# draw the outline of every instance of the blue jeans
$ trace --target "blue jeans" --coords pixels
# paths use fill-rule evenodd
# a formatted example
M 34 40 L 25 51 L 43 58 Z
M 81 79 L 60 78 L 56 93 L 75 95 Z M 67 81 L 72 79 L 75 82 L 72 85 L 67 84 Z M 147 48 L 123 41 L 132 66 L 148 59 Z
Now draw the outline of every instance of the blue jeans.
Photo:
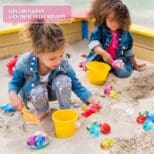
M 114 68 L 112 69 L 114 74 L 118 77 L 121 78 L 129 77 L 131 75 L 132 71 L 132 66 L 128 64 L 124 64 L 124 68 L 122 69 L 116 69 Z
M 60 75 L 56 77 L 55 77 L 52 82 L 52 85 L 50 86 L 43 83 L 41 83 L 33 89 L 30 93 L 29 100 L 34 106 L 38 113 L 43 113 L 47 111 L 48 111 L 49 107 L 48 101 L 57 100 L 58 100 L 60 109 L 69 108 L 71 107 L 71 89 L 72 85 L 71 84 L 71 80 L 68 76 L 64 75 Z

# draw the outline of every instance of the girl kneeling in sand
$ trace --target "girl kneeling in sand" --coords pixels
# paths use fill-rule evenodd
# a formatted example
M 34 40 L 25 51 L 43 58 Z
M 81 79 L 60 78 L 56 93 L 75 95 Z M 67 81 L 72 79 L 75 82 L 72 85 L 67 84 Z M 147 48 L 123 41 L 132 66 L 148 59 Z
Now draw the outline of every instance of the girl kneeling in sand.
M 9 95 L 10 101 L 12 105 L 16 110 L 21 111 L 24 106 L 28 107 L 27 106 L 27 102 L 31 102 L 34 106 L 37 112 L 36 117 L 41 120 L 47 115 L 49 107 L 48 101 L 58 99 L 60 108 L 71 108 L 71 90 L 73 90 L 78 97 L 84 102 L 94 103 L 98 101 L 92 96 L 91 92 L 86 89 L 79 81 L 76 76 L 75 72 L 67 60 L 63 56 L 65 52 L 65 39 L 61 28 L 57 24 L 51 23 L 44 23 L 44 21 L 39 21 L 36 23 L 31 23 L 28 28 L 29 35 L 32 41 L 33 51 L 22 55 L 18 61 L 15 68 L 12 79 L 9 83 Z M 21 97 L 17 96 L 19 92 Z

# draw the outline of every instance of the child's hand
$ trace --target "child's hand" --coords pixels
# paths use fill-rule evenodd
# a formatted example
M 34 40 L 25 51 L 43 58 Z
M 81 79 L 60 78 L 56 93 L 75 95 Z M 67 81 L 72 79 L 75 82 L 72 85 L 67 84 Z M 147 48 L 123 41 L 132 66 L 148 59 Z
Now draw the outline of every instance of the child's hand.
M 90 104 L 93 104 L 101 102 L 99 101 L 93 96 L 92 96 L 86 101 Z
M 113 59 L 109 53 L 105 50 L 99 46 L 96 46 L 93 50 L 96 54 L 100 55 L 105 62 L 109 64 L 111 64 L 113 60 Z
M 18 96 L 16 93 L 17 92 L 11 92 L 9 97 L 12 107 L 16 109 L 16 110 L 21 112 L 22 108 L 24 107 L 24 103 L 22 101 Z
M 102 56 L 104 57 L 102 57 L 104 61 L 108 63 L 109 64 L 111 64 L 113 61 L 113 59 L 109 53 L 105 52 L 104 52 Z
M 134 69 L 140 71 L 144 70 L 146 68 L 146 64 L 139 64 L 135 63 L 133 66 Z
M 34 115 L 37 119 L 42 120 L 48 116 L 49 112 L 50 111 L 46 111 L 46 112 L 38 114 L 38 113 Z

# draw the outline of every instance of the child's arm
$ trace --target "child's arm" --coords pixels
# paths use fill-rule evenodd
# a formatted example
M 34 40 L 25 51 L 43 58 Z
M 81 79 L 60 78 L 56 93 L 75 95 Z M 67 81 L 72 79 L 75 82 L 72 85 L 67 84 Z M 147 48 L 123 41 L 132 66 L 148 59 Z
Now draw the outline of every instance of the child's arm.
M 68 70 L 67 75 L 71 78 L 72 82 L 72 89 L 75 94 L 84 102 L 86 103 L 86 102 L 90 103 L 94 103 L 98 102 L 96 98 L 93 96 L 92 95 L 90 91 L 81 84 L 81 83 L 76 76 L 76 73 L 75 72 L 69 63 L 67 61 L 67 66 Z
M 17 62 L 16 67 L 15 65 L 15 70 L 14 70 L 12 78 L 8 85 L 9 97 L 10 102 L 11 104 L 16 110 L 21 111 L 21 109 L 24 105 L 24 103 L 23 103 L 18 95 L 18 94 L 24 83 L 24 79 L 23 68 L 24 60 L 20 58 Z
M 21 112 L 21 111 L 24 106 L 24 104 L 19 97 L 16 92 L 13 91 L 9 93 L 9 99 L 13 108 L 17 109 L 16 110 Z
M 102 48 L 101 42 L 103 39 L 103 31 L 102 33 L 103 29 L 103 26 L 101 25 L 97 27 L 96 28 L 91 34 L 88 47 L 90 48 L 88 49 L 94 52 L 100 56 L 100 58 L 101 56 L 103 60 L 108 63 L 111 64 L 113 60 L 111 56 L 107 51 Z
M 91 96 L 91 97 L 87 99 L 87 103 L 92 104 L 100 102 L 93 96 Z
M 93 50 L 95 53 L 101 56 L 103 60 L 109 64 L 111 64 L 113 61 L 113 59 L 109 53 L 105 51 L 102 47 L 98 46 L 96 46 Z

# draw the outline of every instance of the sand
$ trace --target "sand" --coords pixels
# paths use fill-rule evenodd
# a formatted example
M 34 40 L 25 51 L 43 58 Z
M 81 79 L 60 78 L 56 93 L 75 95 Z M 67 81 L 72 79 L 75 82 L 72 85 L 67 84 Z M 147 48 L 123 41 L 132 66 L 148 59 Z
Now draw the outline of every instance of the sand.
M 0 112 L 0 152 L 7 154 L 33 153 L 42 154 L 50 154 L 48 153 L 59 154 L 63 153 L 66 154 L 102 154 L 153 154 L 154 148 L 154 131 L 146 132 L 142 129 L 142 125 L 136 124 L 136 118 L 139 112 L 149 111 L 150 113 L 154 113 L 154 63 L 147 62 L 140 60 L 137 61 L 141 63 L 144 62 L 147 64 L 147 69 L 141 72 L 134 71 L 130 78 L 120 79 L 115 77 L 111 72 L 107 79 L 107 80 L 103 86 L 98 86 L 92 85 L 88 82 L 87 78 L 87 74 L 78 67 L 79 62 L 86 60 L 80 55 L 88 52 L 87 45 L 87 41 L 80 41 L 68 46 L 67 53 L 70 53 L 71 56 L 70 61 L 75 69 L 77 74 L 80 80 L 101 102 L 103 107 L 101 111 L 93 115 L 86 119 L 80 117 L 78 121 L 82 124 L 78 129 L 75 135 L 70 138 L 60 139 L 55 137 L 54 128 L 53 123 L 50 118 L 53 111 L 53 109 L 58 109 L 58 105 L 57 101 L 50 103 L 51 112 L 49 116 L 45 119 L 38 125 L 34 125 L 24 122 L 20 113 L 19 112 L 11 113 L 6 113 Z M 27 138 L 37 131 L 41 131 L 47 133 L 51 138 L 51 142 L 48 146 L 43 149 L 34 151 L 27 148 L 25 143 Z M 5 59 L 0 61 L 1 71 L 0 82 L 1 87 L 0 104 L 5 104 L 9 102 L 7 92 L 7 84 L 10 79 L 5 66 L 9 59 Z M 111 133 L 107 135 L 101 135 L 95 138 L 91 137 L 86 129 L 88 125 L 95 121 L 101 123 L 106 122 L 110 124 L 111 128 Z M 120 99 L 112 99 L 107 96 L 103 94 L 103 90 L 106 85 L 112 85 L 116 91 L 118 91 L 120 95 Z M 108 150 L 104 150 L 100 148 L 100 142 L 105 138 L 113 138 L 115 142 L 114 146 Z M 72 99 L 74 103 L 73 108 L 79 112 L 79 116 L 81 113 L 81 101 L 74 95 L 72 95 Z

